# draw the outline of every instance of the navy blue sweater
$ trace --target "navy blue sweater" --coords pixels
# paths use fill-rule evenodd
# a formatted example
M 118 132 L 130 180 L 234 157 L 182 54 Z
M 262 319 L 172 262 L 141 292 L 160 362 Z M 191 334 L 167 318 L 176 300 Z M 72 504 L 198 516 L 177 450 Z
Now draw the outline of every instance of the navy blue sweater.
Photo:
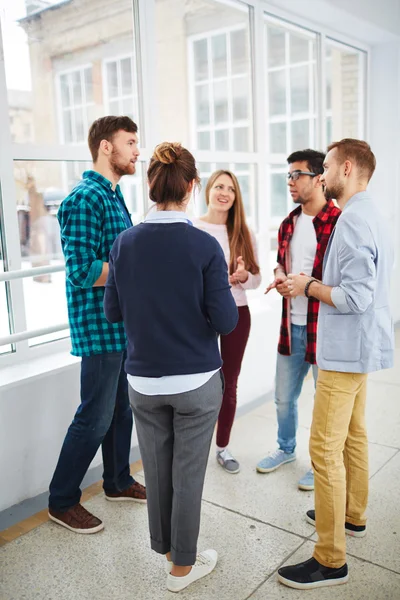
M 104 307 L 106 317 L 112 324 L 123 320 L 128 340 L 127 358 L 125 368 L 128 374 L 150 377 L 207 372 L 219 368 L 222 364 L 216 335 L 230 333 L 237 325 L 238 311 L 230 290 L 227 265 L 220 245 L 213 237 L 189 224 L 181 222 L 159 223 L 144 222 L 123 232 L 115 241 L 110 254 L 109 265 L 109 274 L 105 288 Z

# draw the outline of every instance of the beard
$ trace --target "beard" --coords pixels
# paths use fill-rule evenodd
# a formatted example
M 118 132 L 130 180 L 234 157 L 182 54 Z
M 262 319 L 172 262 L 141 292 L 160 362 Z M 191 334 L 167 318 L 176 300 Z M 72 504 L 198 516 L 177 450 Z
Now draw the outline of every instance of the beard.
M 324 188 L 324 195 L 327 201 L 331 200 L 332 199 L 338 200 L 342 197 L 344 190 L 344 185 L 337 178 L 329 187 L 325 185 Z
M 123 159 L 120 154 L 117 150 L 113 150 L 111 156 L 110 161 L 110 165 L 111 169 L 116 176 L 121 177 L 125 175 L 133 175 L 136 170 L 136 165 L 130 161 L 132 160 Z

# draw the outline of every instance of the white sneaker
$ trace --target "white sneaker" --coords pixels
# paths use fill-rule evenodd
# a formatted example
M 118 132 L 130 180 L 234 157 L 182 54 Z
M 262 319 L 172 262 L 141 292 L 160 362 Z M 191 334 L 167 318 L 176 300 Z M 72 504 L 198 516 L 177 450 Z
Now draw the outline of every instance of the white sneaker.
M 170 592 L 178 592 L 184 589 L 194 582 L 206 576 L 212 572 L 217 564 L 218 556 L 217 551 L 210 549 L 199 553 L 196 558 L 196 562 L 192 567 L 191 571 L 185 576 L 181 577 L 177 577 L 169 574 L 167 578 L 167 587 Z
M 173 562 L 167 560 L 166 563 L 165 567 L 165 571 L 167 575 L 170 574 L 171 571 L 173 566 Z

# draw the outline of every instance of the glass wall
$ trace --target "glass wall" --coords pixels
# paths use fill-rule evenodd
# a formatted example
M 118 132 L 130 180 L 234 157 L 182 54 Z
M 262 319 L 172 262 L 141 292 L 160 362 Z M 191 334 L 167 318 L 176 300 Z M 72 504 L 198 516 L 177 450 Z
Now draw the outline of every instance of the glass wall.
M 0 272 L 10 267 L 28 269 L 40 266 L 58 271 L 30 275 L 16 284 L 0 283 L 0 336 L 66 323 L 64 273 L 57 270 L 64 264 L 56 215 L 60 203 L 92 165 L 87 143 L 87 131 L 95 118 L 109 114 L 127 114 L 138 123 L 142 155 L 135 176 L 122 178 L 120 185 L 134 223 L 141 221 L 148 208 L 146 181 L 147 162 L 155 145 L 162 141 L 180 141 L 195 154 L 202 181 L 202 191 L 195 195 L 193 209 L 197 215 L 205 213 L 205 184 L 214 169 L 231 169 L 239 179 L 249 224 L 261 239 L 275 247 L 278 226 L 293 206 L 287 190 L 287 157 L 292 151 L 308 147 L 323 149 L 332 140 L 347 136 L 364 137 L 366 112 L 366 51 L 350 41 L 347 45 L 313 26 L 301 27 L 289 13 L 283 18 L 265 12 L 261 0 L 249 4 L 244 0 L 40 0 L 15 0 L 3 3 L 1 12 L 0 67 L 5 78 L 0 94 L 9 107 L 0 116 L 0 144 L 7 149 L 8 165 L 0 164 L 0 182 L 8 217 L 1 230 Z M 26 341 L 25 348 L 64 337 L 68 332 L 61 331 Z M 22 344 L 0 346 L 0 353 L 21 352 Z

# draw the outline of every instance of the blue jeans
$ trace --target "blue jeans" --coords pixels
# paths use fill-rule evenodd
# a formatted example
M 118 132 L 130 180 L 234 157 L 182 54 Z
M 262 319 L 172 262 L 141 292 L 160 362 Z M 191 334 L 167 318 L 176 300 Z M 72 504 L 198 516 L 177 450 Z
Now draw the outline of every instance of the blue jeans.
M 278 353 L 276 372 L 275 393 L 275 401 L 277 414 L 278 428 L 278 444 L 280 449 L 286 452 L 293 452 L 296 447 L 296 434 L 298 422 L 298 409 L 297 402 L 302 389 L 303 382 L 311 366 L 313 370 L 314 384 L 316 384 L 318 373 L 317 365 L 312 365 L 305 361 L 307 339 L 306 326 L 291 325 L 291 356 L 285 356 Z
M 134 481 L 130 474 L 129 460 L 133 422 L 132 410 L 129 403 L 127 375 L 124 370 L 125 353 L 118 352 L 82 357 L 81 368 L 81 403 L 67 432 L 50 486 L 49 508 L 64 512 L 79 502 L 81 497 L 80 485 L 98 449 L 102 444 L 104 491 L 114 493 L 127 489 Z

